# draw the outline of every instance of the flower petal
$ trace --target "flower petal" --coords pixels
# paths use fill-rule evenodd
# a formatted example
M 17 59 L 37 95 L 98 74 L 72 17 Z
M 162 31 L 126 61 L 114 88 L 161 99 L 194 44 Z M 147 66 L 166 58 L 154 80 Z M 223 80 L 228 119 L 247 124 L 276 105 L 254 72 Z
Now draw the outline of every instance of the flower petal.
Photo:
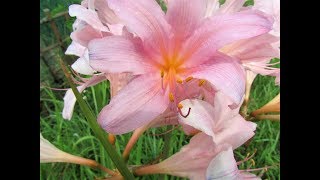
M 183 39 L 192 34 L 195 29 L 197 28 L 204 18 L 206 9 L 206 0 L 196 0 L 192 1 L 188 0 L 174 0 L 168 5 L 168 9 L 166 14 L 166 18 L 168 22 L 171 26 L 176 38 L 181 39 Z
M 220 5 L 219 0 L 207 0 L 207 6 L 206 10 L 205 17 L 209 17 L 218 10 Z
M 200 130 L 210 136 L 214 138 L 215 135 L 213 130 L 214 130 L 216 122 L 215 121 L 216 112 L 212 105 L 206 102 L 201 100 L 195 99 L 189 100 L 191 99 L 187 99 L 183 101 L 180 103 L 184 106 L 183 107 L 181 111 L 185 114 L 187 113 L 189 107 L 190 108 L 191 108 L 190 114 L 185 118 L 181 116 L 179 116 L 179 121 L 180 123 L 188 125 Z
M 215 143 L 219 144 L 226 143 L 231 145 L 234 150 L 243 144 L 252 137 L 253 137 L 255 133 L 254 132 L 256 128 L 256 124 L 252 122 L 247 121 L 239 114 L 234 117 L 228 120 L 223 121 L 223 128 L 220 129 L 216 134 L 215 139 Z
M 85 47 L 88 47 L 88 43 L 93 39 L 98 38 L 102 38 L 103 36 L 103 34 L 99 32 L 90 26 L 88 25 L 87 25 L 80 29 L 78 29 L 70 34 L 71 39 L 76 42 Z
M 72 90 L 73 89 L 68 89 L 66 93 L 63 99 L 64 99 L 64 105 L 62 115 L 64 119 L 71 120 L 71 119 L 73 112 L 74 107 L 76 100 L 76 98 Z M 95 75 L 85 83 L 82 85 L 77 87 L 77 88 L 80 93 L 86 88 L 90 86 L 92 86 L 106 79 L 104 75 Z
M 98 17 L 99 17 L 102 23 L 107 24 L 116 24 L 120 22 L 119 18 L 117 17 L 113 11 L 113 10 L 110 9 L 108 5 L 107 0 L 94 0 L 94 5 L 97 10 Z
M 89 62 L 88 52 L 89 51 L 85 50 L 84 55 L 82 57 L 78 58 L 76 62 L 73 63 L 71 67 L 72 67 L 72 69 L 79 73 L 87 75 L 93 75 L 95 71 L 90 67 Z
M 71 17 L 75 17 L 75 16 L 79 19 L 84 21 L 91 26 L 97 30 L 102 31 L 108 32 L 109 31 L 107 27 L 103 25 L 99 19 L 99 18 L 96 12 L 90 9 L 88 9 L 80 5 L 79 5 L 74 4 L 69 6 L 69 14 Z
M 89 49 L 90 64 L 92 68 L 100 72 L 113 73 L 131 72 L 134 74 L 140 74 L 145 73 L 150 70 L 151 66 L 152 65 L 148 64 L 144 55 L 144 51 L 140 41 L 118 36 L 108 36 L 101 39 L 97 39 L 93 40 L 89 43 L 88 49 Z
M 273 22 L 271 17 L 269 17 L 261 12 L 259 11 L 250 10 L 246 11 L 243 11 L 231 14 L 221 14 L 213 16 L 203 23 L 195 32 L 185 43 L 182 48 L 182 55 L 181 59 L 185 61 L 184 63 L 186 67 L 196 66 L 210 59 L 214 52 L 227 44 L 232 43 L 239 40 L 257 36 L 266 32 L 270 31 Z
M 245 91 L 245 73 L 243 69 L 240 64 L 236 60 L 229 57 L 221 53 L 217 53 L 208 61 L 211 63 L 205 64 L 200 65 L 194 68 L 190 68 L 190 75 L 196 78 L 208 80 L 216 89 L 221 91 L 230 97 L 238 105 L 241 101 Z
M 240 173 L 237 166 L 236 162 L 234 158 L 232 149 L 230 146 L 227 150 L 223 151 L 220 152 L 210 163 L 207 169 L 206 174 L 206 179 L 209 180 L 219 179 L 232 180 L 236 180 L 240 179 Z
M 238 59 L 243 63 L 263 61 L 263 62 L 267 62 L 276 57 L 279 58 L 280 56 L 280 49 L 277 47 L 273 47 L 272 44 L 278 42 L 279 38 L 270 34 L 262 34 L 264 35 L 257 36 L 252 38 L 241 40 L 223 47 L 223 48 L 218 51 L 220 51 L 230 56 L 234 57 Z
M 137 34 L 146 44 L 146 48 L 152 47 L 153 50 L 157 51 L 163 51 L 167 48 L 167 44 L 170 32 L 170 25 L 166 22 L 164 13 L 160 7 L 155 1 L 151 0 L 109 0 L 108 3 L 110 8 L 114 10 L 115 14 L 122 20 L 129 30 Z
M 168 99 L 163 92 L 160 82 L 160 76 L 157 74 L 148 74 L 144 75 L 141 75 L 134 79 L 126 86 L 111 100 L 110 104 L 103 108 L 98 117 L 98 121 L 103 128 L 108 132 L 114 134 L 121 134 L 129 132 L 148 123 L 153 119 L 162 113 L 167 109 L 168 105 Z
M 80 57 L 84 54 L 86 47 L 85 47 L 74 41 L 72 41 L 72 42 L 68 47 L 65 53 L 67 55 L 75 55 Z

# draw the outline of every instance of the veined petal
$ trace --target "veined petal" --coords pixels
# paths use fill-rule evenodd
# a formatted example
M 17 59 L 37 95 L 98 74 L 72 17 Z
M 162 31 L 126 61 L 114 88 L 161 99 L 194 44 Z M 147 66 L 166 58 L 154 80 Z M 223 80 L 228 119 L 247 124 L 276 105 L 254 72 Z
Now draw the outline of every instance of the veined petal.
M 107 74 L 106 77 L 110 82 L 110 90 L 111 98 L 112 98 L 117 95 L 120 90 L 130 82 L 133 78 L 133 76 L 129 73 L 117 73 L 115 74 Z
M 220 144 L 226 143 L 231 145 L 233 149 L 236 149 L 247 141 L 252 137 L 253 137 L 255 133 L 254 132 L 256 128 L 256 124 L 252 122 L 248 121 L 245 120 L 241 115 L 237 114 L 237 115 L 230 119 L 224 121 L 223 127 L 220 126 L 220 128 L 216 133 L 215 139 L 215 143 Z
M 64 105 L 62 115 L 64 119 L 71 120 L 71 119 L 73 112 L 74 107 L 76 100 L 76 98 L 72 90 L 73 89 L 68 89 L 66 93 L 63 99 L 64 99 Z M 85 83 L 82 85 L 77 87 L 77 88 L 80 93 L 86 88 L 90 86 L 92 86 L 106 79 L 104 75 L 95 75 Z
M 92 27 L 88 25 L 87 25 L 82 28 L 75 31 L 70 34 L 71 39 L 76 42 L 85 47 L 88 47 L 88 44 L 92 39 L 101 38 L 104 36 L 102 33 L 96 30 Z
M 220 5 L 219 0 L 207 0 L 207 5 L 206 10 L 205 17 L 209 17 L 218 10 Z
M 107 27 L 103 25 L 99 19 L 99 18 L 97 14 L 94 10 L 88 9 L 80 5 L 79 5 L 74 4 L 69 6 L 69 14 L 71 17 L 75 17 L 75 16 L 79 19 L 84 21 L 91 26 L 96 29 L 100 31 L 104 31 L 107 32 L 109 31 Z
M 168 5 L 168 9 L 166 14 L 166 18 L 168 22 L 171 26 L 176 38 L 181 39 L 183 39 L 192 34 L 195 29 L 197 28 L 204 18 L 206 9 L 206 0 L 174 0 Z
M 234 57 L 238 59 L 243 63 L 252 62 L 258 62 L 264 61 L 266 62 L 275 57 L 280 57 L 280 49 L 277 47 L 273 47 L 272 44 L 277 42 L 279 41 L 279 37 L 274 36 L 270 34 L 262 34 L 264 35 L 257 36 L 252 38 L 241 40 L 231 44 L 225 45 L 222 49 L 218 50 L 230 56 Z
M 91 41 L 88 46 L 90 63 L 91 67 L 96 70 L 101 72 L 112 73 L 132 72 L 134 74 L 142 74 L 148 72 L 151 68 L 151 64 L 147 63 L 147 59 L 144 55 L 144 50 L 141 43 L 138 39 L 131 39 L 123 37 L 117 36 L 108 36 L 101 39 L 96 39 Z
M 190 68 L 191 73 L 189 74 L 195 78 L 208 80 L 215 88 L 217 90 L 219 90 L 227 95 L 238 105 L 241 101 L 245 91 L 245 73 L 243 69 L 240 64 L 236 60 L 221 53 L 217 53 L 209 59 L 210 64 L 204 64 L 197 66 L 199 67 Z
M 182 124 L 186 124 L 200 130 L 210 136 L 214 138 L 215 137 L 214 130 L 216 122 L 215 121 L 216 112 L 212 105 L 204 101 L 196 99 L 192 99 L 192 100 L 187 99 L 183 101 L 180 103 L 184 106 L 183 107 L 181 111 L 186 114 L 188 110 L 188 108 L 191 108 L 190 114 L 185 118 L 181 116 L 179 116 L 179 122 Z
M 268 32 L 271 28 L 273 23 L 272 18 L 259 11 L 249 10 L 247 11 L 243 11 L 231 14 L 221 14 L 213 16 L 204 22 L 185 43 L 182 48 L 182 58 L 186 67 L 190 67 L 199 65 L 208 60 L 213 55 L 215 51 L 219 49 L 225 45 L 239 40 L 257 36 Z
M 222 151 L 215 157 L 213 159 L 210 163 L 206 171 L 206 179 L 209 180 L 219 179 L 224 180 L 237 180 L 241 179 L 240 177 L 240 173 L 238 169 L 237 164 L 234 158 L 232 149 L 230 146 L 227 150 L 223 151 Z
M 164 13 L 160 7 L 155 1 L 151 0 L 109 0 L 108 3 L 109 7 L 114 10 L 115 14 L 121 19 L 128 28 L 131 31 L 137 34 L 146 44 L 146 48 L 152 47 L 153 50 L 161 52 L 167 50 L 167 44 L 170 33 L 170 25 L 166 22 Z
M 129 132 L 148 123 L 166 110 L 168 106 L 169 101 L 167 97 L 162 90 L 160 82 L 161 82 L 159 74 L 146 74 L 138 76 L 134 79 L 126 86 L 111 100 L 110 104 L 103 108 L 98 117 L 98 121 L 102 127 L 108 132 L 114 134 L 121 134 Z
M 117 17 L 113 11 L 113 10 L 110 9 L 108 5 L 107 0 L 94 0 L 94 5 L 97 10 L 98 17 L 99 17 L 102 23 L 107 24 L 116 24 L 120 22 L 119 18 Z

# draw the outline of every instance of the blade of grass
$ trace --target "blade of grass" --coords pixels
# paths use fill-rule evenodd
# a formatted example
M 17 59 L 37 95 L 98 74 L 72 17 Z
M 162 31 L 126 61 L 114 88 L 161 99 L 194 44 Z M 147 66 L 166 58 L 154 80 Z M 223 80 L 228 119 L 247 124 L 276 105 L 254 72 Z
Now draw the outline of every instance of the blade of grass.
M 81 109 L 87 120 L 90 127 L 93 131 L 102 144 L 112 160 L 117 168 L 121 174 L 125 179 L 133 180 L 134 178 L 133 174 L 130 172 L 125 163 L 123 159 L 118 155 L 113 147 L 109 142 L 107 137 L 105 131 L 101 129 L 101 127 L 97 124 L 96 119 L 94 115 L 90 109 L 88 105 L 83 99 L 81 95 L 73 82 L 72 82 L 70 73 L 68 71 L 62 59 L 60 58 L 59 57 L 60 64 L 63 71 L 71 88 L 72 88 L 74 94 L 79 104 Z

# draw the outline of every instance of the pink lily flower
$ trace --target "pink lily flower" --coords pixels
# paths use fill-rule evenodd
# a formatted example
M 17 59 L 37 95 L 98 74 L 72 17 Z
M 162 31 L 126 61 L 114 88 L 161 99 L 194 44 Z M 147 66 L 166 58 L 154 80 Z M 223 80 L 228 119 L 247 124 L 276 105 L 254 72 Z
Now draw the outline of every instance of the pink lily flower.
M 244 171 L 238 170 L 237 163 L 233 157 L 232 148 L 229 144 L 222 144 L 218 145 L 212 142 L 212 138 L 204 133 L 199 133 L 190 139 L 190 143 L 186 145 L 178 152 L 173 155 L 167 159 L 157 164 L 141 167 L 133 171 L 138 175 L 155 174 L 169 174 L 174 176 L 187 177 L 192 180 L 213 179 L 225 179 L 233 177 L 233 179 L 245 179 L 248 177 L 252 178 L 257 176 L 248 173 Z
M 231 144 L 234 149 L 235 149 L 244 143 L 253 136 L 256 128 L 256 124 L 252 122 L 245 120 L 239 113 L 240 106 L 233 109 L 229 107 L 232 105 L 232 101 L 221 92 L 217 92 L 215 96 L 213 104 L 211 104 L 205 101 L 197 99 L 187 99 L 181 102 L 182 106 L 189 107 L 193 110 L 188 117 L 179 116 L 179 123 L 183 125 L 188 125 L 188 127 L 184 129 L 187 134 L 190 134 L 195 131 L 194 129 L 199 130 L 212 137 L 213 142 L 217 144 L 221 144 L 226 143 Z M 182 109 L 183 113 L 186 111 L 186 108 Z
M 181 84 L 187 84 L 191 77 L 199 80 L 195 86 L 201 87 L 207 81 L 214 86 L 215 90 L 221 91 L 229 96 L 238 105 L 244 93 L 245 85 L 244 71 L 236 60 L 217 51 L 225 45 L 239 40 L 257 36 L 268 32 L 273 24 L 272 19 L 259 11 L 249 10 L 226 15 L 219 14 L 205 19 L 206 6 L 207 2 L 203 0 L 191 2 L 183 0 L 169 1 L 168 11 L 165 15 L 156 1 L 142 0 L 109 0 L 108 4 L 129 30 L 138 36 L 134 38 L 119 36 L 108 36 L 101 39 L 92 40 L 89 44 L 89 50 L 90 64 L 93 69 L 101 72 L 114 73 L 130 72 L 137 76 L 112 99 L 109 105 L 100 112 L 98 119 L 101 126 L 107 131 L 114 134 L 121 134 L 131 131 L 148 123 L 167 109 L 177 112 L 179 111 L 179 97 L 188 90 L 181 88 Z
M 73 25 L 74 32 L 71 33 L 72 42 L 65 53 L 69 55 L 75 55 L 80 57 L 71 67 L 77 73 L 88 75 L 93 75 L 89 80 L 84 79 L 84 83 L 79 82 L 78 90 L 81 92 L 87 88 L 108 79 L 110 81 L 111 97 L 112 97 L 125 85 L 131 80 L 132 76 L 130 73 L 113 73 L 115 74 L 108 73 L 97 75 L 93 69 L 89 66 L 88 43 L 92 40 L 98 38 L 102 38 L 106 36 L 123 34 L 130 36 L 128 32 L 122 30 L 123 26 L 112 10 L 107 6 L 107 1 L 101 0 L 90 0 L 86 1 L 82 1 L 81 5 L 71 5 L 69 8 L 69 12 L 70 16 L 78 17 Z M 64 99 L 64 106 L 62 114 L 63 118 L 70 120 L 72 116 L 76 98 L 70 88 L 66 93 Z M 96 8 L 99 11 L 95 11 Z
M 271 31 L 270 30 L 270 34 L 274 35 L 278 37 L 280 37 L 280 0 L 255 0 L 254 3 L 253 9 L 257 9 L 261 11 L 271 15 L 274 17 L 275 21 L 275 22 Z

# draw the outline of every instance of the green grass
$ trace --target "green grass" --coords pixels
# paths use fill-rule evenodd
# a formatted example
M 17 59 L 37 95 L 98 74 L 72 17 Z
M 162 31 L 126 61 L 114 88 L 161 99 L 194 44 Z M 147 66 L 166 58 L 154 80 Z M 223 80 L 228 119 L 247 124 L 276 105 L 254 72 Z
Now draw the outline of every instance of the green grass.
M 95 138 L 86 121 L 76 105 L 75 112 L 71 121 L 64 120 L 61 114 L 63 106 L 62 97 L 63 93 L 46 89 L 43 89 L 44 93 L 40 100 L 42 104 L 42 111 L 40 121 L 40 126 L 43 136 L 60 149 L 66 152 L 76 155 L 96 160 L 103 165 L 109 168 L 114 168 L 113 164 L 97 138 Z M 247 161 L 239 166 L 240 169 L 245 169 L 249 167 L 256 168 L 278 164 L 280 161 L 280 155 L 279 132 L 280 126 L 278 122 L 273 122 L 265 120 L 256 123 L 258 124 L 256 134 L 247 148 L 244 144 L 234 152 L 238 161 L 244 159 L 248 152 L 253 152 L 256 147 L 257 151 L 254 157 L 255 166 L 251 166 L 251 162 Z M 155 159 L 161 152 L 164 144 L 163 137 L 153 135 L 164 132 L 164 128 L 149 129 L 138 141 L 132 150 L 128 164 L 140 165 L 148 163 Z M 99 177 L 103 177 L 104 174 L 98 170 L 91 169 L 87 167 L 72 164 L 62 163 L 53 163 L 51 164 L 41 164 L 40 173 L 40 179 L 94 179 Z M 258 76 L 254 82 L 249 105 L 249 112 L 258 108 L 265 104 L 279 93 L 279 87 L 274 86 L 274 78 Z M 83 94 L 95 113 L 97 113 L 108 103 L 110 95 L 108 90 L 109 84 L 107 81 L 92 88 L 88 88 Z M 187 144 L 190 138 L 178 129 L 173 131 L 171 147 L 169 153 L 171 155 L 179 150 L 182 146 Z M 129 133 L 124 135 L 118 136 L 115 146 L 118 152 L 122 152 L 131 134 Z M 269 169 L 263 176 L 263 179 L 280 179 L 279 174 L 279 167 Z M 160 175 L 152 175 L 150 176 L 139 177 L 139 179 L 158 179 Z M 167 176 L 166 179 L 183 179 L 174 177 Z

